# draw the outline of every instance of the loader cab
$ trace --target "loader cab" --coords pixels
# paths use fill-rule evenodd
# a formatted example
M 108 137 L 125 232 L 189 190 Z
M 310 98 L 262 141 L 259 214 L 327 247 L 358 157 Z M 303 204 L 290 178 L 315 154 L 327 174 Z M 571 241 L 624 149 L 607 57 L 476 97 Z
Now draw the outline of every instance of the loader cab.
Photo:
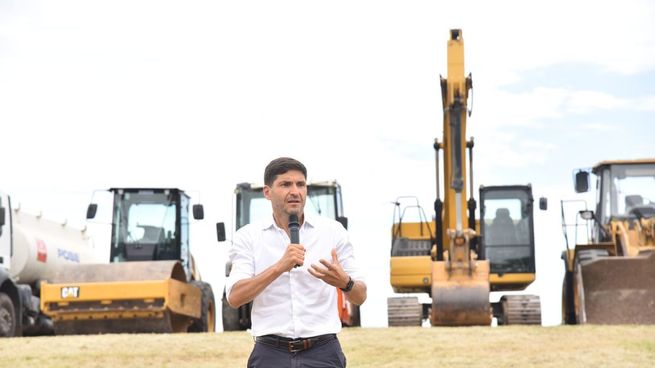
M 623 220 L 655 217 L 655 161 L 649 160 L 638 160 L 636 161 L 604 161 L 595 166 L 591 171 L 596 177 L 596 203 L 595 212 L 587 211 L 586 215 L 594 220 L 592 235 L 592 243 L 611 241 L 609 232 L 604 230 L 605 226 L 615 219 Z M 576 174 L 575 186 L 576 192 L 581 193 L 589 190 L 589 171 L 581 170 Z
M 113 195 L 110 262 L 154 261 L 159 260 L 180 260 L 188 275 L 190 254 L 189 243 L 189 211 L 190 197 L 180 189 L 167 189 L 113 188 L 108 191 Z M 193 205 L 193 217 L 200 220 L 205 216 L 201 205 Z M 93 218 L 97 207 L 91 203 L 87 212 L 87 218 Z
M 595 167 L 593 171 L 597 178 L 596 214 L 600 224 L 606 224 L 613 218 L 649 218 L 655 216 L 655 162 L 640 162 L 638 163 L 624 163 L 602 164 Z
M 480 250 L 481 258 L 490 260 L 491 286 L 492 291 L 501 289 L 506 290 L 514 289 L 519 290 L 524 288 L 534 280 L 535 268 L 535 256 L 533 210 L 533 198 L 530 186 L 518 185 L 514 186 L 481 186 L 480 191 L 480 225 L 481 239 Z

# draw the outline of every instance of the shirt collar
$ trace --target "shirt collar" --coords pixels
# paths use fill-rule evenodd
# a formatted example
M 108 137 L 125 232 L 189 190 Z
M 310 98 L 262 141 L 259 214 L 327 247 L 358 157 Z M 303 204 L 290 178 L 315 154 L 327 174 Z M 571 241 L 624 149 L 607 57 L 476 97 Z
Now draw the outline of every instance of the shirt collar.
M 271 228 L 277 227 L 272 213 L 271 212 L 270 216 L 265 219 L 262 223 L 262 230 L 267 230 Z M 313 228 L 316 224 L 316 216 L 309 214 L 305 212 L 304 215 L 304 222 L 301 226 L 301 227 L 307 225 Z

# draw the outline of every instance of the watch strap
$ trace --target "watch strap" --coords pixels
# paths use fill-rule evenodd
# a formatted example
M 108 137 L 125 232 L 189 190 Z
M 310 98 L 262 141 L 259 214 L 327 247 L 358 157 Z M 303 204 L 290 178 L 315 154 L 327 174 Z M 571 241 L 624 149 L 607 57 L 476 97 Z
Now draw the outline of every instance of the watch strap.
M 349 275 L 349 280 L 347 284 L 344 288 L 340 288 L 343 292 L 347 292 L 351 291 L 354 285 L 354 280 Z

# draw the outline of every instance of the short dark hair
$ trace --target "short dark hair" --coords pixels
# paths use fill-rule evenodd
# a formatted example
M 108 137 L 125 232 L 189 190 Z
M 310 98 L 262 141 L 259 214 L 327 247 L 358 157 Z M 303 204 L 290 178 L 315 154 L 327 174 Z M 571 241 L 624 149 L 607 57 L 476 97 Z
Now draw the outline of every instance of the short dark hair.
M 285 173 L 292 170 L 296 170 L 302 172 L 303 176 L 307 177 L 307 171 L 305 166 L 299 161 L 292 158 L 286 157 L 281 157 L 271 161 L 266 167 L 264 175 L 264 182 L 268 187 L 272 186 L 277 176 Z

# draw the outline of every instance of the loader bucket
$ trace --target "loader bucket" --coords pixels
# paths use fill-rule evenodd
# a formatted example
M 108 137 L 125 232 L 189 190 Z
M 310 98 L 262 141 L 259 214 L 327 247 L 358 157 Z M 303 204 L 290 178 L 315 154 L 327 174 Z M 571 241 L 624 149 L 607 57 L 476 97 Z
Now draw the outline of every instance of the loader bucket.
M 184 332 L 194 320 L 200 317 L 201 309 L 201 290 L 186 282 L 186 275 L 180 263 L 175 261 L 157 261 L 155 262 L 125 262 L 121 263 L 77 265 L 63 268 L 47 282 L 43 282 L 41 288 L 41 308 L 44 313 L 52 318 L 56 334 L 134 333 L 139 332 Z
M 433 274 L 432 297 L 431 324 L 437 326 L 491 325 L 491 307 L 489 301 L 489 294 L 490 288 L 488 279 L 489 271 L 489 263 L 485 261 L 478 261 L 476 267 L 471 274 L 465 274 L 459 275 L 452 272 L 447 272 L 445 262 L 434 262 Z
M 655 324 L 655 252 L 648 255 L 633 257 L 601 257 L 589 263 L 580 266 L 580 271 L 576 274 L 579 318 L 579 323 L 606 324 Z

